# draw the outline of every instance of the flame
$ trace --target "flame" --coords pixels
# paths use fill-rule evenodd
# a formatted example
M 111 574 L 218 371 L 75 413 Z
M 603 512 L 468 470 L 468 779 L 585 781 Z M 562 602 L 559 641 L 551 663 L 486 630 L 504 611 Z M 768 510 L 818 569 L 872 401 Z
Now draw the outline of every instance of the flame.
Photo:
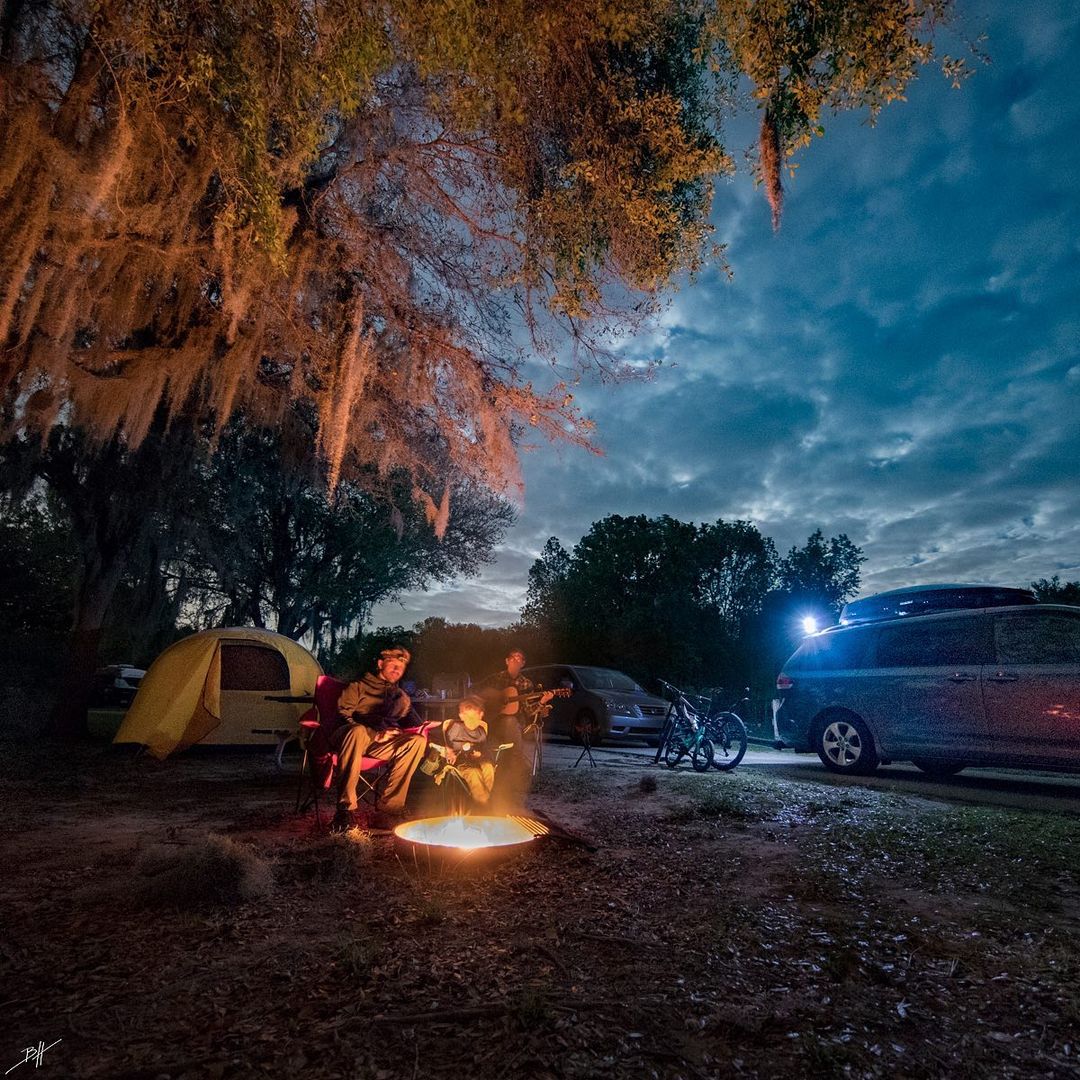
M 405 823 L 394 828 L 395 835 L 407 841 L 443 847 L 454 847 L 465 851 L 514 845 L 534 839 L 534 834 L 513 819 L 503 817 L 467 816 L 458 815 L 423 819 Z

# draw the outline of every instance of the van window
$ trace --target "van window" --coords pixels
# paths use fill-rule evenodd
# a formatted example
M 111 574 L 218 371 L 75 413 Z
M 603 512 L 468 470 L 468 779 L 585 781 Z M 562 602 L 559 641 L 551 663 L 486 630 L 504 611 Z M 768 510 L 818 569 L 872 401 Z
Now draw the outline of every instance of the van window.
M 284 657 L 276 650 L 257 645 L 233 643 L 222 643 L 221 648 L 221 690 L 259 691 L 286 691 L 290 689 L 290 681 L 288 665 Z
M 789 670 L 799 670 L 808 671 L 849 669 L 867 666 L 871 633 L 867 630 L 855 630 L 841 633 L 827 633 L 807 638 L 785 667 Z
M 877 667 L 924 667 L 976 665 L 990 662 L 990 653 L 987 620 L 980 616 L 971 618 L 938 620 L 934 619 L 881 628 L 877 646 Z
M 641 687 L 623 673 L 610 669 L 590 667 L 578 667 L 577 672 L 581 683 L 584 688 L 591 690 L 609 690 L 635 692 L 643 692 Z
M 997 661 L 1004 664 L 1080 664 L 1080 618 L 1053 612 L 1032 613 L 995 617 L 994 633 Z
M 533 681 L 536 685 L 550 688 L 552 684 L 552 669 L 549 667 L 539 667 L 533 669 L 525 670 L 525 675 Z

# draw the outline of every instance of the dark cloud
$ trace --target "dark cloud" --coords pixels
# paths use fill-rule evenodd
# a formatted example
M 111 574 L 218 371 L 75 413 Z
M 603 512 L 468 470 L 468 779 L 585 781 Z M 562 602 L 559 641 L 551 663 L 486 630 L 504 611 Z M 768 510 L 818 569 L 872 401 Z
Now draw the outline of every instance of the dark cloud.
M 579 399 L 596 420 L 606 457 L 548 449 L 526 457 L 526 506 L 504 552 L 475 584 L 407 600 L 405 621 L 431 613 L 497 624 L 512 620 L 522 600 L 529 566 L 549 534 L 572 546 L 593 521 L 609 513 L 670 514 L 688 520 L 751 518 L 784 549 L 820 527 L 830 534 L 845 532 L 866 551 L 866 590 L 937 580 L 988 580 L 1018 584 L 1055 573 L 1080 574 L 1080 201 L 1075 197 L 1080 158 L 1080 101 L 1075 94 L 1071 59 L 1080 52 L 1080 14 L 1065 0 L 1028 7 L 998 1 L 963 5 L 968 35 L 986 30 L 992 63 L 954 92 L 937 71 L 926 70 L 901 105 L 884 110 L 875 129 L 850 114 L 827 121 L 827 135 L 801 155 L 780 234 L 772 235 L 765 200 L 746 178 L 719 187 L 715 220 L 736 274 L 733 284 L 712 271 L 681 291 L 655 329 L 627 346 L 628 358 L 663 360 L 658 376 L 646 384 L 584 388 Z

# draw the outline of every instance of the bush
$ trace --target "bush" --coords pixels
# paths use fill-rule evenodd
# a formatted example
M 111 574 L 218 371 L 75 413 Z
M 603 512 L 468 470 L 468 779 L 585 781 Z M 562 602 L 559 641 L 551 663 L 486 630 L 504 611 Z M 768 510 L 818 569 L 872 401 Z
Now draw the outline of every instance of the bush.
M 191 909 L 215 906 L 236 906 L 268 895 L 273 885 L 272 866 L 252 850 L 225 837 L 211 834 L 198 844 L 180 849 L 156 848 L 144 853 L 137 862 L 133 870 L 132 899 L 137 907 Z

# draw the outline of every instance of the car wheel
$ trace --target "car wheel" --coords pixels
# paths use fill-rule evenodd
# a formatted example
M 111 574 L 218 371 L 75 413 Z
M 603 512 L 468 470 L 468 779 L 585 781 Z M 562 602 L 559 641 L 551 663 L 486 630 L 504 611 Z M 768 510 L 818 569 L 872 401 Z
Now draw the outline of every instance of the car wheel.
M 852 713 L 828 715 L 818 723 L 816 731 L 815 748 L 823 764 L 831 771 L 843 774 L 866 775 L 875 772 L 879 761 L 872 735 L 862 720 Z
M 924 759 L 913 759 L 912 763 L 923 772 L 932 777 L 945 778 L 955 775 L 966 767 L 966 763 Z
M 694 748 L 692 756 L 692 768 L 699 773 L 707 772 L 713 763 L 714 755 L 714 745 L 708 738 L 702 738 Z
M 660 746 L 660 738 L 646 738 L 645 742 L 647 746 L 654 749 Z
M 594 713 L 590 710 L 581 710 L 575 717 L 571 727 L 571 738 L 577 745 L 583 745 L 587 734 L 591 746 L 596 747 L 602 745 L 603 737 L 599 723 Z

